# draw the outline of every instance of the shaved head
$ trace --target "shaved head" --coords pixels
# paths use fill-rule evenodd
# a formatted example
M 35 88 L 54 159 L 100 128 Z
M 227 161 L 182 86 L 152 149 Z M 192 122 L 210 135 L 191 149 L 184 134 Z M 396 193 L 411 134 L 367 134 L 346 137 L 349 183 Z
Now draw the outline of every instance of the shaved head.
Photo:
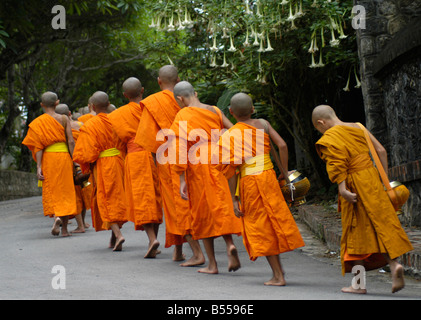
M 174 85 L 178 83 L 179 81 L 178 71 L 176 67 L 171 65 L 169 65 L 162 67 L 159 71 L 159 79 L 163 84 L 170 85 Z
M 175 85 L 174 90 L 174 95 L 177 99 L 178 96 L 182 97 L 187 98 L 194 96 L 195 96 L 195 90 L 193 86 L 188 82 L 186 81 L 182 81 Z
M 46 107 L 55 107 L 57 103 L 58 99 L 58 95 L 53 92 L 45 92 L 41 97 L 41 103 Z
M 56 106 L 55 112 L 59 114 L 68 116 L 70 112 L 70 110 L 68 106 L 69 105 L 64 104 L 60 104 Z
M 93 105 L 96 108 L 96 112 L 99 113 L 98 111 L 105 112 L 106 114 L 109 103 L 109 99 L 108 95 L 104 92 L 100 91 L 98 91 L 94 93 L 91 98 L 91 101 Z
M 238 117 L 243 117 L 251 115 L 253 111 L 253 102 L 252 98 L 248 95 L 244 93 L 238 93 L 232 97 L 230 104 L 230 108 L 233 114 Z
M 134 77 L 131 77 L 124 81 L 122 88 L 123 88 L 123 92 L 126 96 L 127 98 L 132 99 L 141 96 L 143 92 L 142 90 L 143 88 L 140 80 Z
M 333 108 L 327 105 L 319 105 L 313 110 L 312 117 L 313 124 L 317 122 L 317 120 L 332 120 L 336 118 L 337 118 L 336 114 Z

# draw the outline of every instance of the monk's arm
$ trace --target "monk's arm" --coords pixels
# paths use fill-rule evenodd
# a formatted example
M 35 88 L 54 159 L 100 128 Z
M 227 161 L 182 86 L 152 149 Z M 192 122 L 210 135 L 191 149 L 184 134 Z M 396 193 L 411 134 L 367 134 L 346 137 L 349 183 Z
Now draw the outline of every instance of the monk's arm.
M 338 190 L 340 195 L 346 200 L 351 203 L 356 203 L 357 201 L 357 194 L 353 193 L 346 189 L 346 180 L 345 180 L 340 183 L 338 183 Z
M 239 218 L 245 215 L 244 214 L 240 209 L 238 197 L 236 195 L 237 183 L 237 177 L 238 176 L 234 175 L 229 179 L 228 178 L 229 187 L 233 203 L 234 211 L 235 215 Z
M 43 150 L 36 152 L 37 171 L 37 176 L 38 180 L 44 180 L 44 177 L 42 171 L 42 164 Z
M 388 174 L 388 167 L 387 152 L 386 150 L 380 142 L 370 133 L 369 134 L 371 139 L 373 143 L 373 145 L 378 155 L 382 165 L 386 173 L 387 176 Z
M 233 125 L 231 121 L 222 113 L 222 120 L 223 124 L 226 129 L 231 129 L 229 128 L 233 127 Z
M 268 122 L 269 126 L 269 134 L 271 138 L 275 145 L 277 145 L 279 152 L 281 162 L 285 170 L 285 172 L 288 172 L 288 147 L 286 143 L 283 139 L 272 127 Z
M 70 120 L 67 116 L 66 119 L 67 123 L 66 126 L 66 130 L 67 142 L 69 150 L 70 155 L 72 156 L 74 151 L 75 145 L 75 141 L 72 133 Z

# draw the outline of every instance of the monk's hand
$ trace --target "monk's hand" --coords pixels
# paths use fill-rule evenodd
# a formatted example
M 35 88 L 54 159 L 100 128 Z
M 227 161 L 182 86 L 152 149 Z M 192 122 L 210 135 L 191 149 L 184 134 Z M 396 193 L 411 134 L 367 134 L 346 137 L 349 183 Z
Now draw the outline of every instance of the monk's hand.
M 341 196 L 347 201 L 351 203 L 357 203 L 357 194 L 353 193 L 348 190 L 344 190 L 340 192 Z
M 45 179 L 42 172 L 42 168 L 41 167 L 37 167 L 37 176 L 38 180 L 43 181 Z
M 233 200 L 234 212 L 237 218 L 240 218 L 244 216 L 244 213 L 238 208 L 240 207 L 239 202 L 238 200 Z
M 189 200 L 188 195 L 187 184 L 185 180 L 184 179 L 180 181 L 180 195 L 183 200 Z

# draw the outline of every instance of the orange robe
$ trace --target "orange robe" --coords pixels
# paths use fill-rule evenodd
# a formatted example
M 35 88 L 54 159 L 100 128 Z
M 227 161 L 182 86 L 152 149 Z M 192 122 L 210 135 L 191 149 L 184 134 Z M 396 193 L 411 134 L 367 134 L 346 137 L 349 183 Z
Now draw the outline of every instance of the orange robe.
M 164 144 L 164 141 L 157 141 L 156 137 L 160 130 L 170 129 L 176 115 L 181 110 L 176 101 L 172 92 L 167 90 L 164 90 L 148 97 L 142 101 L 144 107 L 136 136 L 134 142 L 145 149 L 156 154 L 160 146 Z M 169 163 L 165 164 L 161 164 L 157 162 L 158 175 L 160 184 L 160 191 L 162 199 L 166 229 L 166 242 L 165 247 L 169 247 L 173 245 L 180 245 L 184 243 L 184 234 L 183 222 L 178 219 L 189 211 L 189 204 L 179 196 L 179 188 L 180 184 L 178 174 L 172 170 Z
M 338 184 L 345 181 L 348 190 L 357 194 L 359 201 L 355 204 L 349 203 L 339 195 L 339 206 L 342 217 L 342 228 L 341 251 L 342 273 L 351 272 L 353 266 L 352 260 L 364 260 L 366 270 L 376 269 L 387 264 L 381 253 L 388 253 L 392 260 L 413 249 L 381 182 L 378 171 L 373 165 L 369 153 L 369 149 L 363 131 L 359 128 L 344 126 L 335 126 L 325 132 L 323 136 L 316 144 L 316 148 L 319 155 L 325 162 L 327 171 L 331 181 Z
M 81 127 L 79 137 L 77 141 L 73 156 L 73 160 L 80 165 L 83 172 L 87 174 L 90 170 L 90 165 L 94 163 L 93 172 L 95 185 L 94 186 L 94 196 L 92 200 L 91 211 L 93 225 L 96 231 L 109 230 L 111 225 L 116 223 L 122 226 L 127 220 L 127 212 L 124 185 L 124 146 L 114 131 L 106 113 L 100 113 Z M 101 157 L 101 153 L 105 151 L 115 148 L 120 151 L 120 155 L 108 157 Z
M 42 159 L 42 171 L 45 178 L 43 182 L 42 191 L 43 207 L 45 216 L 52 216 L 62 217 L 76 214 L 76 198 L 73 179 L 73 164 L 72 159 L 69 153 L 56 153 L 44 152 Z M 34 120 L 29 126 L 28 132 L 22 143 L 28 147 L 32 153 L 33 158 L 36 162 L 36 153 L 56 143 L 64 142 L 67 144 L 64 127 L 58 121 L 48 114 L 43 114 Z
M 94 115 L 89 113 L 90 114 L 87 114 L 83 115 L 78 118 L 78 121 L 82 122 L 84 124 L 89 120 L 93 118 L 94 117 L 95 117 Z
M 77 206 L 77 213 L 81 213 L 83 209 L 88 210 L 90 210 L 91 206 L 92 197 L 93 189 L 93 179 L 92 174 L 89 179 L 90 185 L 86 187 L 83 187 L 79 185 L 75 185 L 76 200 Z M 80 134 L 80 130 L 79 130 L 72 128 L 72 131 L 73 137 L 75 141 L 76 142 Z M 79 122 L 79 127 L 83 125 L 83 123 Z
M 274 169 L 263 170 L 260 174 L 241 176 L 239 188 L 241 205 L 245 216 L 241 219 L 243 223 L 243 241 L 250 258 L 253 262 L 259 257 L 276 255 L 286 252 L 292 251 L 305 245 L 295 221 L 283 196 Z M 219 164 L 215 167 L 220 170 L 229 178 L 234 175 L 236 170 L 249 159 L 257 155 L 256 138 L 256 128 L 244 123 L 238 123 L 221 137 L 218 148 L 214 149 L 214 154 L 219 155 Z M 265 133 L 261 153 L 270 154 L 270 136 Z M 234 140 L 241 144 L 240 152 L 235 150 Z M 223 139 L 228 135 L 232 135 L 227 141 L 231 141 L 230 145 L 224 144 Z
M 183 220 L 190 224 L 188 228 L 190 233 L 195 240 L 231 234 L 240 235 L 242 230 L 241 221 L 235 216 L 228 181 L 224 174 L 211 165 L 211 157 L 212 147 L 218 140 L 212 144 L 212 130 L 220 131 L 224 128 L 221 111 L 215 107 L 217 113 L 205 109 L 194 107 L 185 107 L 177 115 L 171 129 L 176 134 L 176 146 L 177 154 L 185 154 L 183 164 L 179 161 L 171 167 L 178 175 L 185 173 L 188 189 L 188 194 L 190 206 L 189 218 Z M 196 134 L 200 135 L 199 139 Z
M 143 106 L 131 101 L 130 103 L 115 110 L 108 117 L 121 141 L 127 146 L 127 155 L 125 159 L 125 188 L 128 211 L 128 217 L 129 221 L 133 222 L 136 230 L 143 230 L 143 225 L 153 223 L 161 224 L 163 220 L 163 216 L 161 204 L 161 199 L 159 191 L 159 184 L 156 167 L 151 152 L 147 151 L 133 142 L 138 128 Z

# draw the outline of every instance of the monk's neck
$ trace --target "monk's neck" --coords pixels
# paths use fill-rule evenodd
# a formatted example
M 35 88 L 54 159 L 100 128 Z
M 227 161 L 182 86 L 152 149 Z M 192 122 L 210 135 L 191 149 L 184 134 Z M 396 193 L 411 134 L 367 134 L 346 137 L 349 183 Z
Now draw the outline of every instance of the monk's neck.
M 55 109 L 56 108 L 44 108 L 44 113 L 45 113 L 52 116 L 56 114 Z
M 132 103 L 140 104 L 140 103 L 143 99 L 143 98 L 141 95 L 140 97 L 132 98 L 134 99 L 129 99 L 129 102 L 134 102 Z

